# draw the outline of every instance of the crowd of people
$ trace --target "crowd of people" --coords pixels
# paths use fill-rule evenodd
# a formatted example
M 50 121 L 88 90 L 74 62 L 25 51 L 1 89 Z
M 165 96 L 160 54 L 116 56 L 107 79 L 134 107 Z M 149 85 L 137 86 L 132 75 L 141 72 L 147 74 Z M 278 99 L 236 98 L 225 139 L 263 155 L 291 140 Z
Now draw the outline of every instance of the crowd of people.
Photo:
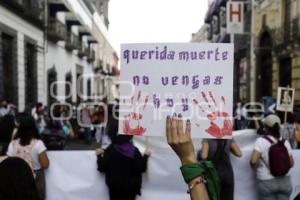
M 234 110 L 234 130 L 255 129 L 259 135 L 264 135 L 264 130 L 263 119 L 267 116 L 271 114 L 275 114 L 279 117 L 281 121 L 280 126 L 280 133 L 283 138 L 284 139 L 290 142 L 292 149 L 300 149 L 300 135 L 295 133 L 299 130 L 300 122 L 300 111 L 292 113 L 291 112 L 287 112 L 285 117 L 285 113 L 281 111 L 275 111 L 276 103 L 272 103 L 271 105 L 263 107 L 258 104 L 250 105 L 252 104 L 246 104 L 242 102 L 238 102 Z
M 39 103 L 29 112 L 17 113 L 14 106 L 9 106 L 6 101 L 1 101 L 0 112 L 0 130 L 10 131 L 10 134 L 0 134 L 3 157 L 0 158 L 0 199 L 15 200 L 44 200 L 46 195 L 46 184 L 44 172 L 51 163 L 47 157 L 48 141 L 45 135 L 54 133 L 64 138 L 68 137 L 73 138 L 79 137 L 78 129 L 83 129 L 83 137 L 88 145 L 91 140 L 91 124 L 104 122 L 104 111 L 99 107 L 82 107 L 80 115 L 74 117 L 80 117 L 82 123 L 74 124 L 71 117 L 68 121 L 68 108 L 60 106 L 53 110 L 53 117 L 51 117 L 44 106 Z M 234 139 L 219 140 L 215 139 L 203 139 L 201 150 L 196 154 L 191 137 L 191 121 L 184 122 L 181 114 L 175 114 L 166 118 L 166 135 L 168 143 L 180 160 L 182 165 L 180 169 L 192 200 L 234 200 L 234 171 L 231 164 L 230 154 L 242 158 L 242 152 Z M 292 192 L 292 184 L 288 173 L 295 163 L 291 152 L 292 148 L 297 147 L 300 136 L 300 130 L 299 121 L 288 121 L 290 125 L 283 124 L 279 116 L 275 114 L 268 114 L 261 120 L 253 120 L 259 136 L 254 145 L 253 152 L 249 161 L 249 168 L 253 169 L 256 175 L 259 198 L 263 200 L 288 200 Z M 135 147 L 132 141 L 133 137 L 126 135 L 118 135 L 118 118 L 114 117 L 111 106 L 106 128 L 99 126 L 95 126 L 95 138 L 100 142 L 105 134 L 107 143 L 96 150 L 98 170 L 106 175 L 106 182 L 111 200 L 123 199 L 128 200 L 135 200 L 137 195 L 141 195 L 142 181 L 142 175 L 147 169 L 147 162 L 151 154 L 149 147 L 142 153 Z M 292 133 L 285 134 L 290 128 Z M 113 107 L 118 111 L 119 107 Z M 118 167 L 122 165 L 122 170 Z

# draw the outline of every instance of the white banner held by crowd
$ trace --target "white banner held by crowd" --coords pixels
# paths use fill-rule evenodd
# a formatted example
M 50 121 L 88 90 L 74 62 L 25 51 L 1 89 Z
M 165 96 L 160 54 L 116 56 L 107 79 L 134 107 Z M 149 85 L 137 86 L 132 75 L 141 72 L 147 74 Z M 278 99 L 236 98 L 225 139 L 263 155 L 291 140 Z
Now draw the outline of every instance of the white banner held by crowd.
M 161 43 L 159 44 L 123 44 L 121 47 L 121 74 L 120 97 L 120 115 L 119 132 L 122 134 L 154 136 L 165 136 L 165 120 L 167 116 L 176 113 L 182 114 L 183 118 L 191 120 L 193 133 L 192 137 L 199 138 L 230 138 L 232 134 L 232 124 L 231 119 L 233 95 L 233 44 L 216 44 L 212 43 L 208 44 L 192 43 Z
M 50 167 L 46 172 L 47 200 L 109 200 L 108 191 L 105 181 L 105 176 L 100 174 L 97 169 L 95 152 L 89 151 L 65 152 L 67 151 L 60 152 L 49 152 L 50 163 Z M 137 200 L 154 200 L 158 199 L 171 200 L 190 200 L 190 196 L 186 193 L 187 187 L 179 170 L 180 164 L 179 160 L 171 150 L 164 150 L 160 149 L 159 152 L 153 148 L 153 153 L 149 160 L 147 176 L 143 176 L 142 196 L 138 197 Z M 244 151 L 242 158 L 232 158 L 232 163 L 234 168 L 235 182 L 235 199 L 240 200 L 254 200 L 258 199 L 254 172 L 250 168 L 249 162 L 251 151 Z M 296 194 L 300 192 L 300 167 L 297 161 L 291 171 L 291 175 L 293 186 L 293 193 L 290 199 L 292 200 Z M 300 151 L 294 151 L 294 160 L 300 160 Z

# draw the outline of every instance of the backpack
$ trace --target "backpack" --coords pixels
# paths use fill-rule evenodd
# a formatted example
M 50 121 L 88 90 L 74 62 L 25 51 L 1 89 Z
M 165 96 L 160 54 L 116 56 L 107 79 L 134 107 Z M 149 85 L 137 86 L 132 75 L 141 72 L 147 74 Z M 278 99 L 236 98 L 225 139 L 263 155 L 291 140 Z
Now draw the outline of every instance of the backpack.
M 291 167 L 290 159 L 288 151 L 284 144 L 285 142 L 285 140 L 278 140 L 276 143 L 266 135 L 266 136 L 262 137 L 271 143 L 271 148 L 270 146 L 268 154 L 269 158 L 269 167 L 271 174 L 275 177 L 285 176 L 289 171 Z

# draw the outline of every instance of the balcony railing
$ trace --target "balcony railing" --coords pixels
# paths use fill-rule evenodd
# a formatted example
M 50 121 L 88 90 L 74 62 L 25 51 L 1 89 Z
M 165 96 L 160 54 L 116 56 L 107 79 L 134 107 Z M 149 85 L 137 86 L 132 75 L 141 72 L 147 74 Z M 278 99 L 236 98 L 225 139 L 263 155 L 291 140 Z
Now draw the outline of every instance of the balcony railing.
M 55 18 L 49 18 L 48 23 L 48 38 L 53 41 L 56 42 L 67 39 L 66 38 L 66 26 L 57 19 Z
M 66 40 L 65 47 L 68 51 L 71 51 L 76 49 L 80 49 L 78 37 L 73 33 L 71 32 L 67 32 L 66 36 Z
M 49 18 L 48 23 L 48 38 L 53 41 L 56 42 L 60 41 L 61 40 L 65 40 L 66 38 L 66 26 L 58 20 L 55 18 Z
M 96 61 L 95 60 L 95 51 L 91 49 L 89 49 L 87 57 L 87 61 L 90 62 Z
M 44 12 L 45 4 L 44 0 L 0 0 L 0 4 L 13 11 L 13 12 L 21 17 L 26 20 L 40 27 L 41 28 L 43 28 L 44 22 Z
M 82 41 L 79 46 L 81 47 L 78 49 L 78 56 L 81 58 L 88 55 L 88 48 Z

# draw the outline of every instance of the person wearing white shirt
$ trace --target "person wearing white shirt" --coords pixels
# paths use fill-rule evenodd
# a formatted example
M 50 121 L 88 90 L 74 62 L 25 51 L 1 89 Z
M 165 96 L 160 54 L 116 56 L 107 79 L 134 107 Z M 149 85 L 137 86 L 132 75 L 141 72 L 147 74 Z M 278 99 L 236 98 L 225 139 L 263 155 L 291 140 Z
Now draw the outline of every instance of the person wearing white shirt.
M 35 122 L 34 118 L 31 116 L 26 114 L 22 114 L 17 120 L 19 125 L 15 138 L 10 142 L 7 152 L 7 156 L 12 157 L 19 157 L 25 160 L 31 168 L 32 171 L 35 176 L 36 183 L 39 194 L 41 200 L 45 199 L 45 179 L 44 170 L 49 167 L 49 160 L 46 151 L 47 150 L 43 142 L 40 138 Z
M 253 152 L 251 156 L 250 163 L 251 167 L 255 170 L 258 185 L 259 199 L 262 200 L 288 200 L 292 192 L 292 185 L 291 180 L 289 174 L 282 176 L 273 176 L 270 169 L 269 154 L 269 150 L 272 145 L 269 140 L 273 141 L 273 143 L 277 143 L 277 141 L 281 139 L 280 132 L 280 120 L 278 116 L 271 114 L 264 119 L 263 122 L 266 128 L 266 136 L 258 138 L 255 143 Z M 285 141 L 284 144 L 288 152 L 289 156 L 289 164 L 292 168 L 294 162 L 291 151 L 291 147 L 288 141 Z M 267 139 L 263 137 L 269 137 Z

